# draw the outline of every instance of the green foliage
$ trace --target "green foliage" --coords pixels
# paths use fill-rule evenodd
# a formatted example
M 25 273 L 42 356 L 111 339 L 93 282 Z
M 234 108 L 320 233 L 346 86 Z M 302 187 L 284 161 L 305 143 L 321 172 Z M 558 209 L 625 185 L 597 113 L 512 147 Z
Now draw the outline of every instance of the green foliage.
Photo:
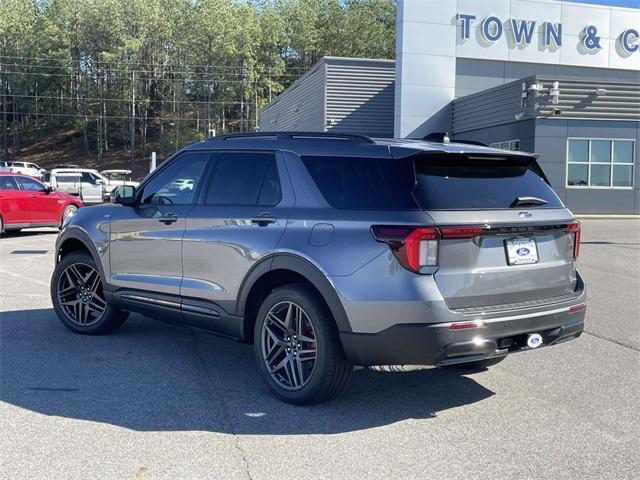
M 40 133 L 72 129 L 83 132 L 86 154 L 99 155 L 113 146 L 149 150 L 149 143 L 166 154 L 195 139 L 205 138 L 211 130 L 223 132 L 254 129 L 259 109 L 306 71 L 311 65 L 326 55 L 383 58 L 393 58 L 395 47 L 395 0 L 0 0 L 0 73 L 4 94 L 2 101 L 6 150 L 37 139 Z

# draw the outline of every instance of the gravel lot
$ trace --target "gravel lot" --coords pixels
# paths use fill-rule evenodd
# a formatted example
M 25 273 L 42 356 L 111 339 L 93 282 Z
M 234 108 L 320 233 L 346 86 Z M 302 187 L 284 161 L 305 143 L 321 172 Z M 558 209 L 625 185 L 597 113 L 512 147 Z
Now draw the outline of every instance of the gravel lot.
M 0 238 L 0 479 L 142 478 L 227 479 L 315 478 L 368 479 L 381 478 L 550 478 L 640 478 L 640 220 L 584 220 L 580 267 L 589 287 L 588 330 L 580 339 L 560 346 L 516 355 L 487 371 L 465 376 L 455 370 L 434 369 L 402 374 L 388 374 L 362 370 L 355 373 L 350 388 L 334 402 L 312 407 L 292 407 L 274 400 L 258 377 L 250 347 L 135 315 L 113 336 L 85 337 L 71 334 L 56 320 L 48 294 L 55 230 L 21 234 Z

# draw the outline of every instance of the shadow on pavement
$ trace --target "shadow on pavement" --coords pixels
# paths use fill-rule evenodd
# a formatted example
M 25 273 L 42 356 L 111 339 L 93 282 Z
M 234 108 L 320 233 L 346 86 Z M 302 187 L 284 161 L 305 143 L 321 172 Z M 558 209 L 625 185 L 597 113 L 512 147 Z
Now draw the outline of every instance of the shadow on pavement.
M 10 230 L 4 232 L 0 238 L 9 238 L 30 237 L 48 235 L 56 235 L 60 232 L 57 228 L 55 229 L 40 230 L 34 229 L 26 229 L 18 231 L 14 231 Z
M 379 373 L 366 370 L 355 371 L 351 384 L 343 394 L 331 402 L 310 407 L 295 407 L 280 402 L 271 396 L 255 369 L 252 347 L 179 326 L 154 321 L 135 315 L 118 331 L 110 335 L 97 337 L 74 335 L 61 325 L 51 308 L 0 313 L 0 400 L 42 414 L 104 423 L 141 431 L 187 431 L 198 430 L 247 435 L 281 435 L 341 433 L 388 425 L 400 421 L 429 418 L 444 410 L 480 401 L 494 395 L 491 391 L 454 370 L 435 369 L 401 374 Z

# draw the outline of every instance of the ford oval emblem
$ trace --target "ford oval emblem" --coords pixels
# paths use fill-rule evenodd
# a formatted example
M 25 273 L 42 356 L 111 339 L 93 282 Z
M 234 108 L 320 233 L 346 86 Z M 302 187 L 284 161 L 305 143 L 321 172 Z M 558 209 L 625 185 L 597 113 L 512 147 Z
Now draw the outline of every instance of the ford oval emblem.
M 517 214 L 522 218 L 528 218 L 532 216 L 533 215 L 532 212 L 528 211 L 522 211 Z
M 528 248 L 522 247 L 518 249 L 517 250 L 517 255 L 521 256 L 525 256 L 529 255 L 530 251 Z
M 543 339 L 541 335 L 537 333 L 533 333 L 528 336 L 527 341 L 527 346 L 530 348 L 534 349 L 542 345 L 543 343 Z

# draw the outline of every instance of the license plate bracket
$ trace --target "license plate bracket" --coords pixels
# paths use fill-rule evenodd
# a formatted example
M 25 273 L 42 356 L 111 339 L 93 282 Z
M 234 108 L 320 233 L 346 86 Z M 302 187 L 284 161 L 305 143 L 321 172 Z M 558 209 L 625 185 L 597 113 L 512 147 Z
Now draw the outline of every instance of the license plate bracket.
M 524 237 L 520 236 L 504 240 L 505 245 L 505 249 L 508 265 L 520 265 L 535 264 L 539 262 L 539 258 L 537 249 L 537 245 L 534 237 Z

